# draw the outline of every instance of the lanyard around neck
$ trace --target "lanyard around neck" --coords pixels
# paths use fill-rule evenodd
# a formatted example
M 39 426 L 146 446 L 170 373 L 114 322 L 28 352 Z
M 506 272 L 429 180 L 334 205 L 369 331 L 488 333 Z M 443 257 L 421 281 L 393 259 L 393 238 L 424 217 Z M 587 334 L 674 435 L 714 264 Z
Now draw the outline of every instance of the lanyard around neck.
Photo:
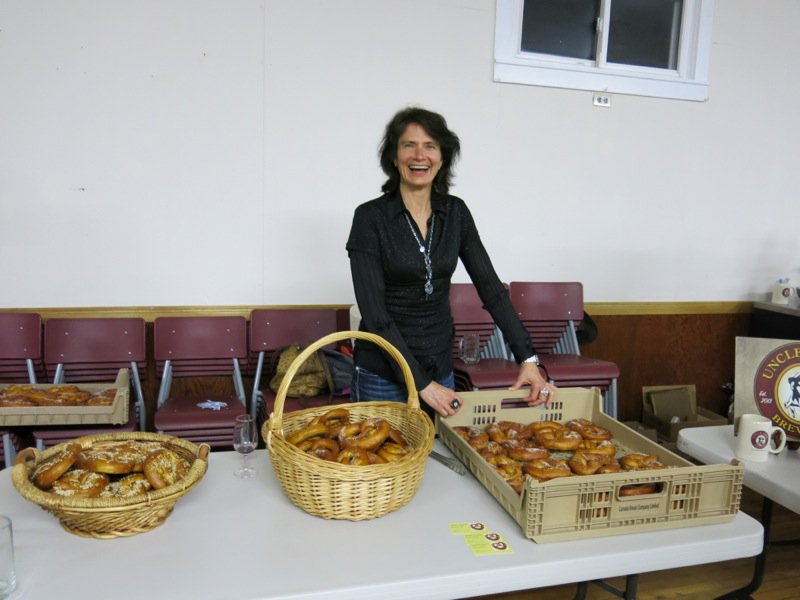
M 432 215 L 430 229 L 428 233 L 427 245 L 422 242 L 416 232 L 407 211 L 404 215 L 413 236 L 419 247 L 420 254 L 422 253 L 426 271 L 424 290 L 426 298 L 433 293 L 431 253 L 431 249 L 435 224 L 435 214 Z

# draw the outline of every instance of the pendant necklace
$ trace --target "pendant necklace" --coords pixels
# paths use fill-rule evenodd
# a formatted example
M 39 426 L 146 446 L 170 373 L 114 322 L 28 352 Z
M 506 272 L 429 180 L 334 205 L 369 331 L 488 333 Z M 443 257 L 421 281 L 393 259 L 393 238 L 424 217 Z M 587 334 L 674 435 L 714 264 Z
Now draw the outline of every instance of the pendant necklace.
M 413 236 L 419 247 L 420 254 L 422 253 L 426 271 L 424 290 L 426 298 L 433 293 L 432 274 L 432 265 L 430 255 L 431 248 L 435 223 L 435 213 L 431 218 L 431 224 L 426 247 L 419 238 L 412 224 L 407 211 L 404 215 Z

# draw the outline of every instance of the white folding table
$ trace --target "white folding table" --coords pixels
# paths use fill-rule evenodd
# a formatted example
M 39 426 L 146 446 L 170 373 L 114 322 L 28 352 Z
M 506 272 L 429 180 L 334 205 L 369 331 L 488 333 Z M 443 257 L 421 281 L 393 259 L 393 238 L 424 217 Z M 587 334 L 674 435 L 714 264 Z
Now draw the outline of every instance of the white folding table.
M 56 518 L 21 497 L 12 485 L 9 468 L 0 472 L 0 512 L 13 520 L 19 586 L 12 600 L 50 599 L 58 592 L 87 600 L 113 597 L 117 600 L 169 600 L 338 599 L 453 599 L 607 578 L 753 556 L 761 552 L 762 528 L 757 521 L 740 512 L 728 523 L 538 545 L 524 537 L 518 525 L 472 475 L 457 475 L 437 462 L 429 461 L 421 487 L 409 505 L 376 519 L 356 522 L 321 519 L 307 514 L 289 502 L 274 476 L 266 450 L 258 450 L 250 459 L 259 468 L 256 479 L 241 480 L 232 475 L 241 458 L 233 452 L 212 452 L 206 477 L 178 503 L 166 522 L 152 531 L 129 537 L 101 540 L 84 538 L 64 531 Z M 511 554 L 475 555 L 461 536 L 450 532 L 451 523 L 483 521 L 511 546 Z M 437 441 L 438 451 L 449 454 Z
M 764 528 L 763 550 L 755 562 L 753 578 L 748 585 L 722 596 L 717 600 L 747 597 L 759 588 L 763 579 L 769 543 L 770 525 L 774 501 L 796 513 L 800 513 L 800 486 L 797 481 L 800 474 L 800 453 L 786 449 L 778 455 L 770 455 L 767 461 L 762 463 L 745 461 L 744 485 L 757 492 L 763 496 L 761 520 Z M 678 440 L 678 449 L 706 464 L 729 463 L 735 458 L 735 441 L 733 424 L 709 427 L 687 428 L 680 430 Z

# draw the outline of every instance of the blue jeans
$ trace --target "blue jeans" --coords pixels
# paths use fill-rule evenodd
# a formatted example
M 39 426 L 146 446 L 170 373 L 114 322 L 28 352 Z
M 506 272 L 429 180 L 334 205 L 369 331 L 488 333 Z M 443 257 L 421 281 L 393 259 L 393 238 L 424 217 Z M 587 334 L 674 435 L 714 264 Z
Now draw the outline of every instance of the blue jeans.
M 351 398 L 352 402 L 369 401 L 387 401 L 406 402 L 408 398 L 408 392 L 405 386 L 398 385 L 372 372 L 362 368 L 356 367 L 353 379 Z M 454 390 L 454 377 L 452 372 L 438 380 L 437 383 Z

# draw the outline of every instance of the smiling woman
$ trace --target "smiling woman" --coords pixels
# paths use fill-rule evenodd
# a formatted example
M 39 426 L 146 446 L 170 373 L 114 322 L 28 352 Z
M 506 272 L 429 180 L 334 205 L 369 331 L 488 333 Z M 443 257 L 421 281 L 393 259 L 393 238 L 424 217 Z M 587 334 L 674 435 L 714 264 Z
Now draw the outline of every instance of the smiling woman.
M 452 355 L 453 325 L 449 302 L 450 281 L 460 259 L 466 267 L 486 307 L 502 331 L 521 367 L 515 387 L 531 385 L 530 403 L 536 404 L 551 400 L 556 389 L 542 378 L 528 333 L 521 324 L 483 246 L 471 214 L 464 200 L 448 194 L 452 178 L 452 167 L 460 152 L 459 137 L 449 129 L 442 115 L 415 106 L 398 112 L 387 125 L 380 149 L 380 162 L 387 179 L 382 187 L 383 195 L 356 208 L 347 246 L 356 298 L 362 318 L 361 329 L 381 336 L 397 348 L 409 364 L 425 410 L 447 416 L 455 414 L 461 406 L 454 388 Z M 357 340 L 355 350 L 356 370 L 352 387 L 354 400 L 406 400 L 405 384 L 396 364 L 375 347 Z

